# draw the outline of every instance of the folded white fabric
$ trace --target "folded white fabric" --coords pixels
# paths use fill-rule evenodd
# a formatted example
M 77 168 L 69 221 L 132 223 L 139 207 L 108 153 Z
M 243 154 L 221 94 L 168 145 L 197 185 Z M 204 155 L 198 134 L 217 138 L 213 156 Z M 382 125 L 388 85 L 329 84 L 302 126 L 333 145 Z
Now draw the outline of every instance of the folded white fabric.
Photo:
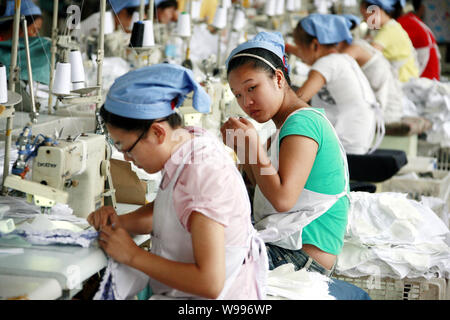
M 329 278 L 317 272 L 310 272 L 303 269 L 296 271 L 294 266 L 291 262 L 278 267 L 273 270 L 269 271 L 268 275 L 266 291 L 267 295 L 267 299 L 271 300 L 280 299 L 305 300 L 335 300 L 335 298 L 329 294 Z
M 449 229 L 441 219 L 428 207 L 423 203 L 408 199 L 405 194 L 395 193 L 379 193 L 375 194 L 359 192 L 352 192 L 353 201 L 349 212 L 347 229 L 343 249 L 337 260 L 336 273 L 351 277 L 357 277 L 369 275 L 376 275 L 381 277 L 402 278 L 407 277 L 411 278 L 420 277 L 430 278 L 438 276 L 449 277 L 450 273 L 450 249 L 449 245 L 450 235 Z

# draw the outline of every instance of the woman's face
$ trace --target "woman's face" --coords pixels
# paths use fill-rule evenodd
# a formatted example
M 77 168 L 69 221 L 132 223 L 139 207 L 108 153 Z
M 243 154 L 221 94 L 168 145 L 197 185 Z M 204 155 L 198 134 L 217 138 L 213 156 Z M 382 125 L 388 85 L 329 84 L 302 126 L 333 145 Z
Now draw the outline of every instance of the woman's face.
M 314 49 L 313 48 L 314 44 L 312 43 L 309 44 L 301 43 L 295 40 L 295 43 L 299 50 L 297 52 L 298 57 L 306 64 L 310 66 L 313 65 L 316 60 L 315 53 Z
M 171 22 L 177 22 L 178 18 L 178 10 L 174 7 L 167 7 L 169 8 L 161 9 L 157 9 L 157 14 L 158 22 L 163 24 L 167 24 Z
M 40 31 L 42 27 L 43 18 L 39 17 L 34 20 L 34 23 L 30 24 L 27 28 L 28 36 L 32 37 L 36 37 L 39 36 Z
M 158 143 L 151 128 L 145 132 L 127 131 L 107 124 L 106 126 L 110 136 L 113 141 L 116 148 L 123 153 L 125 160 L 131 162 L 139 168 L 143 169 L 149 173 L 156 173 L 162 169 L 167 159 L 164 159 L 161 149 L 161 144 Z
M 284 91 L 283 86 L 278 83 L 286 80 L 281 75 L 281 81 L 279 75 L 271 78 L 267 72 L 263 70 L 253 68 L 252 63 L 248 63 L 233 70 L 229 73 L 228 80 L 231 90 L 235 96 L 238 103 L 245 113 L 259 123 L 263 123 L 271 119 L 278 111 L 284 96 Z

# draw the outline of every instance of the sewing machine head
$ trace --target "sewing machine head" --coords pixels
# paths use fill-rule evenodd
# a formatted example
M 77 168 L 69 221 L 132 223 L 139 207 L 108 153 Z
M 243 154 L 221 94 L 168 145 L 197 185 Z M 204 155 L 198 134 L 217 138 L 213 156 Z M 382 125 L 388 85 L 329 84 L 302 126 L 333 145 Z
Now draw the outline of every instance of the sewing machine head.
M 5 182 L 6 186 L 25 192 L 29 199 L 33 199 L 35 204 L 43 208 L 49 208 L 57 202 L 66 203 L 73 209 L 73 213 L 80 217 L 86 217 L 90 213 L 104 204 L 104 197 L 112 194 L 105 192 L 105 181 L 109 176 L 109 160 L 110 152 L 104 136 L 95 134 L 81 134 L 75 138 L 58 139 L 56 144 L 42 145 L 37 149 L 37 154 L 33 160 L 31 181 L 21 179 L 17 176 L 9 176 Z

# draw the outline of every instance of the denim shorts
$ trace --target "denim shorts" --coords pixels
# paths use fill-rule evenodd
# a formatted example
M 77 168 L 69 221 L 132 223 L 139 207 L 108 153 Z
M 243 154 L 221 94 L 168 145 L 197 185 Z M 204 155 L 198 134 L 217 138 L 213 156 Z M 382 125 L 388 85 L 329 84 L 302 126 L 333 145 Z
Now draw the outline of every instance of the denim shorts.
M 304 268 L 308 271 L 313 271 L 318 272 L 326 276 L 331 277 L 334 270 L 334 266 L 330 271 L 321 265 L 316 261 L 309 256 L 306 252 L 301 249 L 297 250 L 291 250 L 280 247 L 272 244 L 266 243 L 267 250 L 269 263 L 269 270 L 272 270 L 284 264 L 288 263 L 292 263 L 294 266 L 296 271 Z

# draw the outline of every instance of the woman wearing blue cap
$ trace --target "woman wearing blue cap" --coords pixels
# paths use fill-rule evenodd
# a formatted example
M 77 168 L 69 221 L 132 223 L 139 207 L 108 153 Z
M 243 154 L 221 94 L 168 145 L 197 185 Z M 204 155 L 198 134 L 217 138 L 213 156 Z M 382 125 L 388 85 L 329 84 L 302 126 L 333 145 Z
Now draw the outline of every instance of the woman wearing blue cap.
M 412 43 L 407 33 L 395 19 L 401 15 L 402 8 L 405 4 L 405 0 L 365 0 L 361 2 L 360 9 L 361 13 L 368 24 L 370 29 L 378 29 L 377 33 L 371 43 L 376 49 L 380 50 L 383 54 L 390 62 L 396 71 L 398 79 L 402 82 L 407 82 L 411 79 L 418 78 L 419 74 L 418 64 L 415 57 Z
M 270 270 L 289 262 L 294 264 L 296 270 L 303 268 L 329 276 L 333 273 L 336 257 L 342 250 L 349 206 L 349 186 L 347 161 L 344 149 L 333 127 L 326 117 L 322 109 L 312 108 L 299 98 L 290 86 L 289 69 L 285 55 L 285 44 L 280 33 L 261 32 L 252 39 L 240 45 L 232 51 L 226 62 L 229 85 L 240 106 L 253 120 L 262 123 L 272 120 L 277 128 L 276 133 L 263 146 L 253 125 L 245 118 L 231 118 L 226 121 L 221 129 L 224 142 L 236 151 L 243 166 L 245 173 L 256 186 L 253 203 L 253 215 L 256 229 L 266 243 Z M 330 282 L 329 292 L 339 299 L 368 299 L 367 294 L 359 288 L 341 281 L 334 280 Z M 267 153 L 265 147 L 269 148 Z
M 369 82 L 371 87 L 382 110 L 384 122 L 387 124 L 397 122 L 401 120 L 403 115 L 403 94 L 400 83 L 391 65 L 381 52 L 373 47 L 369 42 L 363 39 L 354 39 L 352 43 L 348 43 L 343 40 L 339 45 L 339 52 L 347 54 L 355 59 Z M 351 15 L 343 15 L 348 21 L 350 31 L 359 24 L 359 19 Z
M 154 298 L 264 299 L 264 287 L 267 270 L 267 256 L 264 244 L 256 234 L 250 219 L 250 205 L 244 182 L 231 157 L 220 140 L 201 128 L 181 127 L 181 117 L 175 112 L 189 92 L 193 91 L 193 107 L 200 112 L 207 113 L 210 109 L 210 98 L 199 84 L 194 81 L 192 72 L 180 66 L 168 64 L 159 64 L 132 71 L 117 79 L 108 93 L 101 115 L 116 148 L 124 153 L 124 157 L 149 173 L 155 173 L 161 170 L 163 177 L 155 201 L 148 204 L 129 214 L 118 216 L 112 207 L 104 207 L 90 214 L 88 221 L 100 232 L 99 243 L 108 255 L 117 262 L 137 270 L 144 276 L 142 280 L 131 282 L 127 280 L 135 273 L 117 274 L 122 269 L 118 266 L 110 268 L 114 284 L 113 299 L 125 299 L 129 293 L 122 294 L 123 290 L 130 287 L 130 283 L 135 283 L 137 287 L 133 294 L 144 288 L 149 281 Z M 150 253 L 136 246 L 129 234 L 147 234 L 151 232 L 152 246 Z M 113 286 L 103 285 L 100 298 L 111 296 L 107 289 Z
M 298 49 L 296 53 L 306 64 L 311 65 L 311 69 L 305 82 L 297 91 L 298 96 L 305 101 L 311 101 L 311 105 L 324 108 L 328 117 L 335 128 L 347 154 L 365 154 L 376 148 L 381 138 L 379 133 L 384 129 L 382 114 L 373 92 L 367 79 L 354 59 L 348 55 L 339 53 L 338 44 L 344 41 L 348 43 L 352 43 L 352 37 L 348 27 L 347 20 L 342 16 L 327 14 L 312 14 L 299 21 L 293 33 L 294 39 Z M 377 140 L 374 146 L 371 146 L 376 133 Z
M 21 14 L 24 15 L 27 22 L 27 29 L 29 37 L 34 37 L 38 36 L 43 22 L 41 9 L 30 0 L 21 0 Z M 10 40 L 12 37 L 13 20 L 9 20 L 0 24 L 0 41 Z M 9 0 L 4 4 L 4 11 L 0 13 L 4 17 L 10 17 L 14 15 L 15 9 L 15 1 Z M 22 29 L 22 23 L 20 26 L 20 32 L 19 36 L 23 37 L 24 33 Z

